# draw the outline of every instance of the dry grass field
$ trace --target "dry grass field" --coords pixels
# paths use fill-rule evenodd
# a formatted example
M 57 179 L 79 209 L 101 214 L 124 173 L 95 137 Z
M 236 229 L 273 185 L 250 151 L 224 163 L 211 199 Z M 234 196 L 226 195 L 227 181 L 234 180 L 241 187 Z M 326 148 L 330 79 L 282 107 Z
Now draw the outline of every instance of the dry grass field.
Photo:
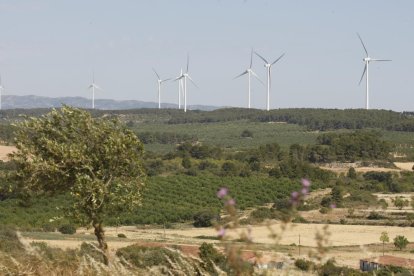
M 409 241 L 414 241 L 414 231 L 408 227 L 350 225 L 328 225 L 328 246 L 330 246 L 327 257 L 334 257 L 339 264 L 357 268 L 361 257 L 378 256 L 382 249 L 379 238 L 383 231 L 387 231 L 391 241 L 396 235 L 405 235 Z M 136 243 L 151 246 L 179 245 L 186 248 L 194 254 L 197 246 L 204 242 L 221 243 L 216 239 L 206 239 L 206 237 L 214 237 L 218 234 L 214 228 L 155 229 L 139 229 L 133 226 L 125 226 L 120 228 L 108 227 L 106 231 L 109 247 L 113 254 L 117 249 Z M 275 240 L 269 237 L 269 228 L 273 229 L 276 233 L 282 235 L 278 244 L 288 246 L 288 252 L 294 256 L 298 253 L 299 234 L 300 236 L 303 256 L 316 247 L 316 233 L 323 233 L 324 224 L 290 224 L 283 233 L 280 223 L 273 222 L 269 225 L 251 226 L 254 244 L 266 252 L 274 249 Z M 63 239 L 56 240 L 50 239 L 41 240 L 28 237 L 28 241 L 43 241 L 52 246 L 63 248 L 78 248 L 84 239 L 90 240 L 93 236 L 93 229 L 79 229 L 76 237 L 67 236 Z M 386 247 L 386 254 L 411 258 L 409 251 L 414 248 L 414 244 L 410 244 L 406 250 L 402 252 L 396 250 L 390 242 Z M 247 227 L 243 227 L 228 232 L 229 239 L 237 239 L 242 232 L 247 232 Z M 115 238 L 118 233 L 124 233 L 128 238 L 121 240 Z

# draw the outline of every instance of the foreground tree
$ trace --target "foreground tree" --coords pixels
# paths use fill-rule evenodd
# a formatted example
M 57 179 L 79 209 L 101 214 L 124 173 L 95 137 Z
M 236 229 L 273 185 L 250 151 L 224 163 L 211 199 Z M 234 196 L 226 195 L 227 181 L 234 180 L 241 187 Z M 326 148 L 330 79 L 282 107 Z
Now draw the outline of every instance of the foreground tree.
M 15 140 L 18 151 L 10 156 L 17 166 L 14 177 L 17 181 L 18 192 L 27 197 L 32 197 L 40 195 L 51 195 L 61 192 L 69 192 L 73 199 L 73 205 L 68 208 L 65 213 L 83 225 L 92 225 L 100 247 L 104 253 L 106 262 L 108 265 L 107 251 L 108 247 L 105 238 L 103 224 L 107 216 L 115 216 L 121 212 L 135 209 L 141 202 L 141 190 L 143 186 L 144 175 L 141 162 L 143 150 L 142 144 L 132 131 L 127 129 L 116 120 L 98 119 L 93 118 L 87 111 L 65 106 L 58 110 L 53 110 L 49 113 L 39 118 L 30 118 L 17 125 Z

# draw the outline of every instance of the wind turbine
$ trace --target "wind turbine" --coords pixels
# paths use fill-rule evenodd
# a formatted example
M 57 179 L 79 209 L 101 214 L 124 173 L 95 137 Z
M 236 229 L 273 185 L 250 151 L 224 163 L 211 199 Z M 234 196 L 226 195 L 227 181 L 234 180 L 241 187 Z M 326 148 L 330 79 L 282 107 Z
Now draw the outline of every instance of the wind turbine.
M 236 79 L 246 74 L 248 74 L 248 107 L 250 110 L 251 106 L 251 77 L 252 75 L 263 84 L 263 83 L 259 78 L 256 73 L 252 70 L 253 54 L 253 49 L 251 50 L 251 54 L 250 65 L 248 69 L 247 69 L 242 73 L 234 78 L 235 79 Z
M 188 72 L 189 72 L 189 56 L 187 53 L 187 65 L 186 72 L 182 74 L 182 75 L 175 79 L 175 80 L 179 80 L 183 79 L 184 85 L 184 112 L 188 111 L 187 110 L 187 79 L 191 81 L 192 82 L 194 86 L 198 87 L 195 83 L 190 76 Z
M 161 109 L 161 84 L 166 81 L 170 80 L 171 78 L 166 79 L 162 80 L 161 80 L 159 75 L 153 67 L 153 70 L 157 77 L 158 85 L 158 109 Z
M 2 108 L 2 97 L 4 90 L 4 88 L 2 84 L 2 79 L 0 74 L 0 111 Z
M 99 90 L 103 90 L 100 87 L 95 84 L 94 77 L 94 72 L 92 77 L 92 81 L 91 85 L 87 88 L 92 90 L 92 109 L 96 108 L 95 107 L 95 102 L 94 104 L 95 98 L 95 89 Z
M 364 44 L 362 39 L 358 33 L 357 34 L 366 54 L 366 56 L 363 60 L 365 64 L 363 73 L 360 80 L 359 84 L 361 83 L 365 74 L 366 74 L 366 108 L 368 111 L 369 107 L 369 63 L 372 61 L 392 61 L 390 60 L 380 59 L 376 59 L 370 58 L 367 50 Z
M 181 99 L 183 92 L 183 83 L 182 81 L 183 71 L 181 67 L 180 74 L 175 80 L 176 82 L 178 79 L 178 109 L 181 109 Z
M 267 71 L 267 111 L 271 110 L 270 109 L 270 96 L 271 78 L 271 67 L 281 59 L 285 54 L 283 54 L 277 59 L 272 63 L 269 63 L 266 59 L 256 52 L 255 53 L 256 55 L 263 60 L 265 64 L 263 65 L 266 67 Z

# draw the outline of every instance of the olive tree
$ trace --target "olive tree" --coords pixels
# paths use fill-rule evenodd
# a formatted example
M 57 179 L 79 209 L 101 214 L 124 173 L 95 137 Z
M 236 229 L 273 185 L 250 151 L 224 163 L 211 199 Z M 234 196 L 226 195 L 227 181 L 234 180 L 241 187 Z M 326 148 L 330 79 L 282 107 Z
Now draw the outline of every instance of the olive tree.
M 58 110 L 54 109 L 49 113 L 38 118 L 28 118 L 24 121 L 16 125 L 15 142 L 18 150 L 10 156 L 18 167 L 13 177 L 17 180 L 18 190 L 21 194 L 31 197 L 42 195 L 51 195 L 61 192 L 70 193 L 73 204 L 65 210 L 67 214 L 83 225 L 92 225 L 98 242 L 105 255 L 105 262 L 108 263 L 107 254 L 107 245 L 105 238 L 103 224 L 106 217 L 117 216 L 120 212 L 134 210 L 141 202 L 141 191 L 145 178 L 142 163 L 143 146 L 135 134 L 115 119 L 93 118 L 87 111 L 65 106 Z

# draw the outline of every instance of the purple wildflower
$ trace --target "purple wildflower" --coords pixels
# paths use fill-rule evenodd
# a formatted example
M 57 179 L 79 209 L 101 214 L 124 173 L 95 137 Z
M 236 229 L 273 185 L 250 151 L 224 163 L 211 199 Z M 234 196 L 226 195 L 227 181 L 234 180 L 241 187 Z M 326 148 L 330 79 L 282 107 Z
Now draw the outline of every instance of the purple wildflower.
M 306 188 L 310 187 L 311 183 L 308 179 L 303 178 L 301 181 L 303 187 Z
M 222 198 L 226 196 L 228 193 L 228 189 L 224 187 L 222 187 L 222 189 L 221 187 L 217 193 L 217 197 L 219 198 Z
M 236 202 L 235 201 L 234 199 L 230 198 L 225 204 L 225 205 L 230 206 L 234 206 Z
M 225 228 L 221 227 L 220 226 L 220 230 L 219 228 L 217 235 L 219 236 L 217 237 L 223 238 L 225 236 L 226 232 Z
M 295 191 L 291 193 L 291 199 L 293 200 L 297 200 L 299 196 L 299 193 L 296 191 Z
M 303 196 L 307 195 L 309 191 L 308 188 L 302 188 L 301 192 Z
M 333 209 L 337 208 L 336 207 L 336 204 L 330 204 L 330 208 Z

